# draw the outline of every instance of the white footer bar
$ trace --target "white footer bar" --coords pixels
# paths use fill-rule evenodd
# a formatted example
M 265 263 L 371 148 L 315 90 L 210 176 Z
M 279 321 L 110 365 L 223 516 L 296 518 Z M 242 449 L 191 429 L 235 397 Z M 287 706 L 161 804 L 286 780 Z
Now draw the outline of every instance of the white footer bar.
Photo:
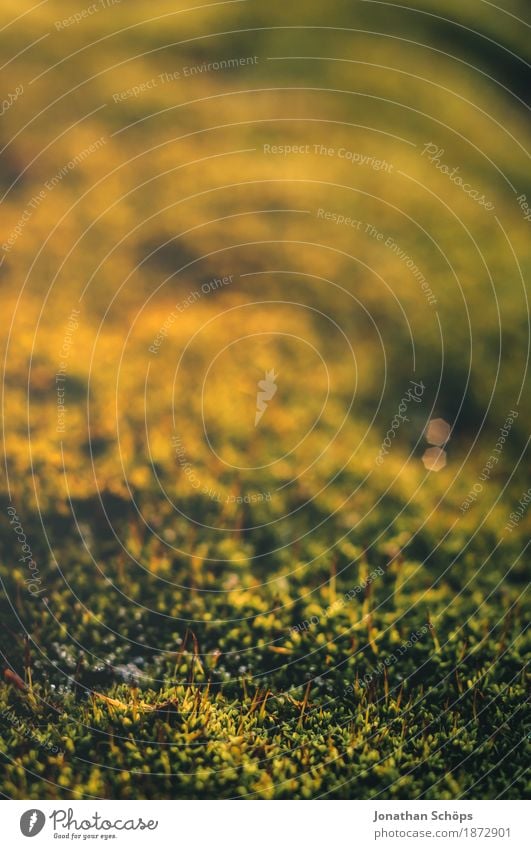
M 334 844 L 340 849 L 364 849 L 368 847 L 423 849 L 482 847 L 490 849 L 528 849 L 531 845 L 531 830 L 529 826 L 529 803 L 522 801 L 309 801 L 305 802 L 275 801 L 85 801 L 5 801 L 2 805 L 2 844 L 8 847 L 35 847 L 86 845 L 121 847 L 172 847 L 187 846 L 217 849 L 328 849 Z

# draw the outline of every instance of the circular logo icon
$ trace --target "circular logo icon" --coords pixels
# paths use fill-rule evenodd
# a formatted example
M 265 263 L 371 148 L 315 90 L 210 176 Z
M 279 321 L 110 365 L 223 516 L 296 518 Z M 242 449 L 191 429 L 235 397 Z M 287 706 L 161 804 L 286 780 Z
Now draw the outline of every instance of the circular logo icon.
M 33 837 L 40 833 L 45 824 L 46 818 L 44 813 L 37 809 L 30 809 L 21 816 L 20 823 L 20 828 L 23 835 L 27 837 Z

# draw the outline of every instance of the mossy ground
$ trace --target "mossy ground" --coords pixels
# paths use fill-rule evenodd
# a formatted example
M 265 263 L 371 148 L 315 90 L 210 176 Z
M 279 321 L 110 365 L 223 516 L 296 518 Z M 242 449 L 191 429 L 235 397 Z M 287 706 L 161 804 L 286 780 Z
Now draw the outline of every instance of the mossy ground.
M 11 513 L 2 510 L 0 645 L 7 677 L 0 685 L 0 793 L 11 798 L 521 798 L 526 792 L 528 706 L 526 702 L 528 511 L 511 531 L 507 519 L 528 485 L 525 475 L 529 396 L 525 370 L 528 326 L 520 272 L 530 266 L 526 226 L 514 197 L 488 168 L 489 158 L 524 191 L 527 162 L 509 138 L 526 139 L 521 107 L 487 75 L 497 69 L 508 86 L 520 80 L 520 64 L 487 45 L 495 34 L 517 53 L 525 48 L 521 29 L 486 5 L 456 2 L 443 9 L 487 37 L 453 41 L 443 21 L 391 11 L 387 23 L 396 37 L 376 39 L 373 4 L 305 4 L 311 22 L 329 28 L 332 12 L 347 30 L 267 31 L 266 25 L 296 26 L 298 11 L 280 4 L 235 4 L 136 27 L 139 6 L 123 3 L 119 13 L 102 12 L 49 38 L 5 72 L 8 91 L 48 69 L 4 115 L 2 229 L 10 234 L 30 200 L 67 163 L 101 136 L 106 143 L 67 174 L 34 212 L 2 264 L 5 454 L 2 500 L 15 511 L 39 571 L 39 593 L 32 595 Z M 112 95 L 159 74 L 213 59 L 211 40 L 194 39 L 203 31 L 218 32 L 219 56 L 261 55 L 244 73 L 201 75 L 115 101 Z M 511 245 L 492 219 L 419 153 L 434 135 L 453 163 L 493 199 Z M 72 11 L 66 3 L 52 2 L 0 33 L 3 47 L 13 55 Z M 400 258 L 367 232 L 322 220 L 321 208 L 373 224 L 419 264 L 437 297 L 437 316 Z M 453 424 L 446 468 L 430 475 L 422 464 L 425 425 L 437 415 Z M 380 466 L 374 460 L 412 379 L 425 386 Z M 312 152 L 322 142 L 392 162 L 393 175 Z M 279 388 L 257 429 L 253 428 L 258 381 L 274 366 Z M 517 411 L 497 463 L 468 509 L 460 509 L 485 468 L 511 410 Z M 262 155 L 263 144 L 310 144 L 311 154 L 287 158 Z M 362 62 L 267 61 L 285 54 L 354 58 Z M 57 376 L 64 360 L 65 428 L 58 426 Z M 482 75 L 443 53 L 451 48 L 484 69 Z M 231 274 L 230 284 L 203 291 L 202 286 Z M 412 35 L 436 51 L 404 46 Z M 175 11 L 175 3 L 160 2 L 160 13 Z

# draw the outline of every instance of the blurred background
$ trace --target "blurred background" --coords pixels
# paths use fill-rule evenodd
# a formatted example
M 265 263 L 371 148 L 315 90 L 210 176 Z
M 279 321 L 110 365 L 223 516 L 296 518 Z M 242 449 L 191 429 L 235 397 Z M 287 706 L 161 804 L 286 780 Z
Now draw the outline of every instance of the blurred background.
M 139 402 L 119 405 L 126 463 L 148 464 L 141 399 L 148 364 L 155 459 L 168 459 L 167 434 L 175 392 L 186 393 L 185 418 L 201 399 L 189 388 L 220 343 L 232 340 L 243 319 L 269 335 L 288 331 L 317 343 L 324 360 L 333 362 L 328 410 L 319 428 L 334 427 L 355 390 L 349 421 L 369 423 L 378 444 L 411 377 L 425 381 L 422 419 L 432 407 L 451 422 L 454 469 L 489 428 L 495 434 L 522 396 L 528 349 L 528 313 L 523 281 L 529 257 L 528 226 L 516 196 L 529 195 L 524 100 L 529 80 L 525 56 L 527 30 L 515 20 L 524 11 L 516 2 L 501 11 L 486 3 L 422 3 L 412 6 L 377 2 L 305 4 L 304 15 L 279 3 L 233 2 L 196 7 L 159 1 L 153 9 L 133 0 L 75 10 L 70 3 L 4 4 L 3 87 L 6 95 L 24 91 L 2 114 L 2 231 L 8 246 L 1 269 L 5 313 L 14 319 L 6 364 L 11 422 L 31 389 L 30 424 L 35 451 L 42 440 L 48 463 L 60 457 L 53 429 L 58 352 L 72 308 L 82 310 L 69 357 L 68 427 L 64 439 L 67 460 L 87 440 L 84 392 L 91 382 L 92 434 L 101 447 L 116 440 L 114 388 Z M 252 407 L 256 383 L 269 363 L 271 346 L 290 424 L 269 416 L 263 426 L 291 428 L 298 435 L 322 404 L 326 381 L 309 348 L 287 336 L 263 336 L 228 349 L 217 363 L 219 371 L 235 369 L 225 405 L 213 389 L 206 394 L 217 410 L 212 426 L 220 442 L 246 427 L 245 404 Z M 233 273 L 234 281 L 180 313 L 156 359 L 146 350 L 173 307 L 204 282 Z M 228 312 L 190 347 L 174 388 L 173 371 L 184 342 L 210 316 Z M 437 161 L 455 172 L 493 208 L 487 211 L 429 160 L 434 150 L 443 151 Z M 525 416 L 521 415 L 507 451 L 519 453 Z M 304 153 L 264 154 L 266 146 L 299 146 Z M 419 422 L 401 437 L 413 446 L 419 436 Z M 336 223 L 341 215 L 357 225 Z M 244 312 L 230 308 L 256 303 Z

